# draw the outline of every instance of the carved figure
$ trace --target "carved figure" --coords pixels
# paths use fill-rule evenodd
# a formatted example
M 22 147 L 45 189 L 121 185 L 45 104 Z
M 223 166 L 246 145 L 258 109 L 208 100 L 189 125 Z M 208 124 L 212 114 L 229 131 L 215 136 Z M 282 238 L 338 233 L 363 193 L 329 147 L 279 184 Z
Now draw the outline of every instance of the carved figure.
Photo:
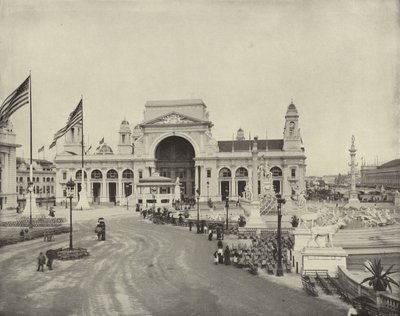
M 252 192 L 252 188 L 250 184 L 247 184 L 245 187 L 245 198 L 249 200 L 251 200 L 253 195 Z
M 272 182 L 272 174 L 269 169 L 269 167 L 266 160 L 265 159 L 263 155 L 261 158 L 261 161 L 257 169 L 257 172 L 263 183 L 268 183 Z
M 298 198 L 298 202 L 297 203 L 299 207 L 301 207 L 305 206 L 306 202 L 305 195 L 303 191 L 301 192 L 300 193 Z
M 310 239 L 308 240 L 306 248 L 307 246 L 308 248 L 311 241 L 312 241 L 316 243 L 318 247 L 322 247 L 321 246 L 316 240 L 320 237 L 325 237 L 325 247 L 333 247 L 333 235 L 342 227 L 346 225 L 344 222 L 340 221 L 337 223 L 332 225 L 324 226 L 318 227 L 320 226 L 314 227 L 310 230 L 312 234 Z

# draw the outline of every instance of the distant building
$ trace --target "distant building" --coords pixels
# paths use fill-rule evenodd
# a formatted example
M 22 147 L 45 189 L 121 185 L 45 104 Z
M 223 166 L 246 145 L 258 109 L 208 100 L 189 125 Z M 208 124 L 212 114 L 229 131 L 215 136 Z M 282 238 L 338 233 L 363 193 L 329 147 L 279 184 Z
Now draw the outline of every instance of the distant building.
M 328 185 L 335 185 L 336 181 L 337 175 L 324 175 L 323 177 L 322 175 L 322 180 L 324 180 L 325 184 Z
M 54 200 L 56 194 L 55 190 L 56 186 L 55 185 L 56 175 L 55 166 L 52 162 L 42 159 L 33 159 L 32 163 L 33 175 L 32 179 L 33 185 L 33 192 L 36 194 L 37 202 L 38 203 L 44 202 L 46 200 Z M 24 202 L 28 184 L 30 181 L 29 169 L 30 163 L 29 159 L 26 159 L 17 157 L 16 162 L 16 191 L 18 195 L 18 199 L 19 203 Z
M 13 132 L 11 122 L 9 125 L 0 129 L 0 209 L 12 209 L 17 207 L 16 179 L 16 148 L 21 146 L 16 143 L 16 136 Z
M 104 142 L 92 155 L 85 155 L 84 172 L 82 177 L 81 160 L 81 126 L 77 125 L 67 133 L 63 150 L 56 155 L 55 160 L 57 168 L 57 201 L 62 201 L 66 183 L 71 178 L 76 182 L 79 190 L 83 179 L 86 184 L 89 202 L 112 202 L 117 203 L 124 200 L 126 196 L 141 190 L 138 179 L 146 178 L 157 172 L 163 177 L 171 178 L 174 182 L 179 178 L 182 197 L 195 198 L 197 189 L 200 193 L 200 200 L 204 201 L 210 198 L 214 200 L 224 200 L 228 195 L 231 200 L 241 196 L 247 184 L 251 183 L 252 169 L 252 155 L 251 151 L 253 140 L 245 139 L 244 132 L 240 127 L 235 139 L 222 141 L 215 140 L 212 135 L 213 124 L 209 119 L 207 108 L 202 100 L 176 100 L 172 101 L 149 101 L 145 104 L 144 119 L 132 129 L 126 119 L 120 124 L 118 148 L 114 150 Z M 283 139 L 258 139 L 259 157 L 264 156 L 272 176 L 275 191 L 287 198 L 305 189 L 305 180 L 306 158 L 299 128 L 299 115 L 296 107 L 292 102 L 288 107 L 283 122 Z M 157 192 L 139 192 L 164 199 L 163 195 L 168 193 L 168 188 L 161 187 Z M 145 199 L 138 203 L 150 203 Z
M 371 166 L 363 165 L 361 168 L 361 184 L 364 186 L 370 186 L 379 187 L 383 186 L 387 189 L 400 189 L 400 159 L 395 159 L 379 166 Z

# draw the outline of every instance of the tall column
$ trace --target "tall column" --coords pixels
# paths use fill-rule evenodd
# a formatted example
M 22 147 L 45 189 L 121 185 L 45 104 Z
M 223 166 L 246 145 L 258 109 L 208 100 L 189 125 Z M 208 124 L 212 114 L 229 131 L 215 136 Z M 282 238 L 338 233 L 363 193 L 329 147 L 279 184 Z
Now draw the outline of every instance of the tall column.
M 356 182 L 355 178 L 356 168 L 359 164 L 355 162 L 356 151 L 357 151 L 354 144 L 355 140 L 354 134 L 352 137 L 352 141 L 351 148 L 349 149 L 351 160 L 349 164 L 351 173 L 351 188 L 349 194 L 349 205 L 356 206 L 360 206 L 360 202 L 357 195 L 356 186 Z
M 118 190 L 119 202 L 121 203 L 123 195 L 122 188 L 123 190 L 122 185 L 122 178 L 121 180 L 122 172 L 121 175 L 118 175 Z
M 107 174 L 105 169 L 103 173 L 102 171 L 102 179 L 101 196 L 101 201 L 103 202 L 107 202 L 107 193 L 106 182 L 106 178 Z
M 266 226 L 260 215 L 260 206 L 258 194 L 258 156 L 257 137 L 254 138 L 252 153 L 252 190 L 251 209 L 251 213 L 247 224 L 245 228 L 250 229 L 256 229 L 257 236 L 261 234 L 261 229 L 266 227 Z
M 199 176 L 198 167 L 199 166 L 195 165 L 195 190 L 198 190 L 199 189 L 198 182 Z

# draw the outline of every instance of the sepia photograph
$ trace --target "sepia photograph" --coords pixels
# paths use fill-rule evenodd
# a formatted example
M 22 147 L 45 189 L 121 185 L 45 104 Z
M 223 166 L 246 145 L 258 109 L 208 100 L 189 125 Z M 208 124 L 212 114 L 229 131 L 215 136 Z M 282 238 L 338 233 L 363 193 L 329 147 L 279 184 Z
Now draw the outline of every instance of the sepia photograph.
M 400 314 L 400 2 L 396 0 L 186 0 L 34 0 L 0 0 L 0 316 L 262 316 L 355 315 L 392 316 Z

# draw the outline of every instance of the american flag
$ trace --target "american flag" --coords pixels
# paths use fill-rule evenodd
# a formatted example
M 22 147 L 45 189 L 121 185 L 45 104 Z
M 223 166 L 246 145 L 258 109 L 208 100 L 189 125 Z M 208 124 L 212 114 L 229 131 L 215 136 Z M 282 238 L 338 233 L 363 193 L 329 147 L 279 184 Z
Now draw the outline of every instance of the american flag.
M 61 137 L 67 133 L 70 129 L 82 120 L 82 98 L 79 103 L 73 112 L 70 113 L 66 126 L 61 129 L 55 133 L 52 144 L 49 146 L 49 150 L 50 149 L 56 145 L 57 139 Z
M 2 104 L 0 108 L 0 126 L 6 124 L 13 113 L 26 104 L 30 103 L 30 75 L 12 94 L 10 94 Z

